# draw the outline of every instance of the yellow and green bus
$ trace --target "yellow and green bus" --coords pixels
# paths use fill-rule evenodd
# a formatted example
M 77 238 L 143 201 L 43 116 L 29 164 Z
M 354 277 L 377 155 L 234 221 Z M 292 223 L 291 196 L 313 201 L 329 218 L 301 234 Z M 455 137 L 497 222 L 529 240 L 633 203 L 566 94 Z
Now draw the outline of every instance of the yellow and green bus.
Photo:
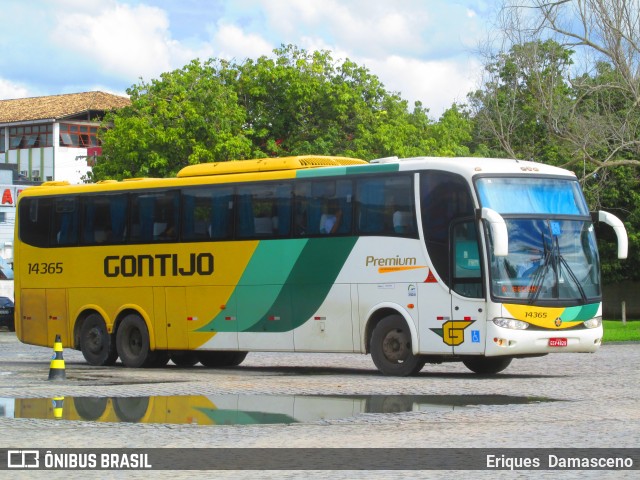
M 230 367 L 239 365 L 250 351 L 370 353 L 377 368 L 386 375 L 415 375 L 425 364 L 459 360 L 476 373 L 498 373 L 514 359 L 556 352 L 594 352 L 602 341 L 600 267 L 593 222 L 612 224 L 619 239 L 619 257 L 626 257 L 627 240 L 623 222 L 607 212 L 590 215 L 575 174 L 561 169 L 527 161 L 473 158 L 386 158 L 369 162 L 341 157 L 300 156 L 193 165 L 183 168 L 174 179 L 145 178 L 77 185 L 51 181 L 23 191 L 18 202 L 14 251 L 15 269 L 16 331 L 21 342 L 50 347 L 59 334 L 65 347 L 81 350 L 89 365 L 112 365 L 119 359 L 127 367 L 158 367 L 171 361 L 180 366 Z

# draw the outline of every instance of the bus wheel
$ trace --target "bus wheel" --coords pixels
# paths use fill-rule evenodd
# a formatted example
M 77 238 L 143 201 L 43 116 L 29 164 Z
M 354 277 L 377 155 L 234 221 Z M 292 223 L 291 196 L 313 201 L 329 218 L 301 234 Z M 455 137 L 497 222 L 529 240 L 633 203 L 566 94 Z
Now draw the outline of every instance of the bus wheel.
M 495 374 L 501 372 L 509 366 L 513 358 L 504 356 L 492 357 L 470 356 L 462 359 L 463 364 L 470 370 L 477 374 Z
M 371 341 L 371 354 L 375 365 L 384 375 L 403 376 L 415 375 L 424 367 L 425 361 L 421 356 L 417 356 L 412 353 L 411 337 L 409 329 L 403 318 L 399 315 L 391 315 L 382 319 L 376 326 L 373 331 Z
M 199 362 L 196 352 L 190 351 L 182 351 L 178 352 L 173 352 L 170 357 L 171 361 L 178 367 L 191 367 L 195 365 Z
M 129 314 L 123 320 L 117 331 L 116 340 L 117 351 L 124 365 L 133 368 L 153 366 L 158 356 L 150 350 L 150 343 L 148 330 L 144 321 L 139 315 L 133 314 Z
M 149 404 L 150 400 L 149 397 L 123 397 L 121 398 L 115 398 L 113 407 L 115 413 L 119 420 L 123 422 L 136 423 L 143 419 L 144 416 L 149 408 Z
M 206 367 L 216 368 L 231 367 L 240 365 L 247 355 L 247 352 L 219 351 L 202 351 L 197 353 L 200 363 Z
M 94 421 L 100 418 L 104 413 L 107 407 L 108 399 L 105 397 L 74 397 L 73 402 L 76 410 L 81 419 L 85 420 Z
M 114 365 L 118 357 L 114 337 L 108 333 L 105 323 L 101 315 L 94 313 L 88 316 L 83 323 L 80 332 L 80 348 L 85 359 L 89 364 L 97 366 L 103 366 Z

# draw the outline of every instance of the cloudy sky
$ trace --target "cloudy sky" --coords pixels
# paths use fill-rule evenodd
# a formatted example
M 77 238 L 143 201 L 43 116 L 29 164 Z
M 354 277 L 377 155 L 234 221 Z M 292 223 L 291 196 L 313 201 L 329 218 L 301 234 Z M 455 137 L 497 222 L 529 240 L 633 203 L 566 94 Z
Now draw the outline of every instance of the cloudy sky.
M 476 51 L 494 14 L 495 2 L 491 0 L 28 0 L 1 0 L 0 9 L 3 26 L 0 30 L 0 99 L 5 99 L 99 90 L 124 95 L 127 88 L 143 79 L 148 82 L 163 72 L 181 68 L 194 58 L 219 58 L 241 60 L 272 54 L 272 50 L 282 44 L 293 44 L 307 50 L 330 50 L 335 60 L 350 59 L 380 78 L 387 90 L 397 92 L 411 103 L 419 99 L 435 119 L 455 101 L 464 101 L 466 94 L 478 84 L 480 66 Z

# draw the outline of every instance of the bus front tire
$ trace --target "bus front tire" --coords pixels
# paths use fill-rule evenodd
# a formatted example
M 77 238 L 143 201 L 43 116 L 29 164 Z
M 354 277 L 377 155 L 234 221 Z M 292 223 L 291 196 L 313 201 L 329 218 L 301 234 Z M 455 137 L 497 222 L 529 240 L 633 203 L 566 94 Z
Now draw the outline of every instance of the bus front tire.
M 374 328 L 371 339 L 371 353 L 373 361 L 379 371 L 385 375 L 400 376 L 416 375 L 425 365 L 425 360 L 420 356 L 414 355 L 412 351 L 411 336 L 408 326 L 401 315 L 391 315 L 382 319 Z
M 470 370 L 476 374 L 487 375 L 496 374 L 504 370 L 510 365 L 512 358 L 503 356 L 493 357 L 470 356 L 462 359 L 463 364 Z
M 149 333 L 145 322 L 139 315 L 133 314 L 128 314 L 123 320 L 117 331 L 116 338 L 117 353 L 125 366 L 134 368 L 160 366 L 161 362 L 159 359 L 160 352 L 155 352 L 150 350 L 150 346 Z
M 80 348 L 85 359 L 89 364 L 97 366 L 109 366 L 114 365 L 118 357 L 114 337 L 108 333 L 104 320 L 99 314 L 93 313 L 88 316 L 83 323 L 80 332 Z

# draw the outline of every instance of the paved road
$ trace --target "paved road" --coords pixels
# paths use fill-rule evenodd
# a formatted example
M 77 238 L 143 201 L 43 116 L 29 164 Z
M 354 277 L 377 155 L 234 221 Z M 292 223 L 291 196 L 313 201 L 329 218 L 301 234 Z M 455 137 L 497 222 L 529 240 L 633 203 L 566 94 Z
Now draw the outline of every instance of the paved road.
M 217 447 L 404 447 L 545 448 L 582 447 L 635 448 L 640 446 L 640 344 L 605 345 L 595 354 L 558 354 L 513 362 L 504 373 L 491 377 L 476 377 L 460 364 L 427 365 L 417 378 L 385 378 L 376 371 L 369 356 L 340 354 L 251 353 L 240 367 L 234 369 L 178 368 L 170 364 L 164 369 L 128 369 L 119 365 L 108 368 L 88 367 L 79 352 L 64 349 L 66 381 L 54 382 L 47 380 L 52 350 L 20 344 L 12 333 L 0 331 L 0 397 L 7 399 L 110 397 L 109 405 L 126 396 L 131 406 L 150 397 L 163 399 L 190 396 L 199 401 L 213 399 L 225 405 L 236 405 L 237 413 L 217 423 L 237 423 L 228 425 L 205 425 L 196 417 L 191 424 L 179 423 L 118 423 L 43 419 L 22 410 L 0 417 L 0 447 L 42 448 L 63 447 L 179 447 L 184 448 Z M 462 472 L 461 477 L 490 478 L 559 478 L 633 478 L 632 472 Z M 365 478 L 382 476 L 365 472 L 221 472 L 215 478 Z M 263 419 L 269 414 L 289 415 L 284 423 L 262 424 L 236 420 L 264 402 Z M 439 478 L 434 472 L 386 472 L 384 478 Z M 32 472 L 30 477 L 85 478 L 91 474 L 77 472 Z M 155 472 L 154 478 L 195 478 L 198 472 Z M 143 473 L 109 472 L 115 478 L 145 478 Z M 345 399 L 352 410 L 345 410 Z

